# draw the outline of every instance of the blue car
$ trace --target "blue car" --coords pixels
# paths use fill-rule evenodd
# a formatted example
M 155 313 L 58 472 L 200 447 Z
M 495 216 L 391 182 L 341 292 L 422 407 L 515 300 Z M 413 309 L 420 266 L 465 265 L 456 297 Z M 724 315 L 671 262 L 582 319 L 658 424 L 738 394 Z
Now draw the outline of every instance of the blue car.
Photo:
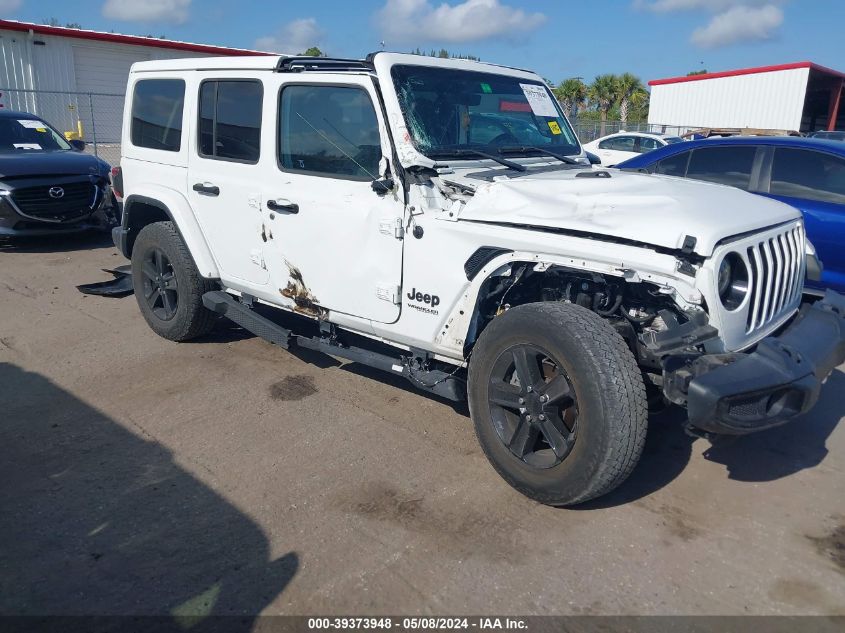
M 807 288 L 811 290 L 833 289 L 845 293 L 845 142 L 812 138 L 785 137 L 729 137 L 696 140 L 667 146 L 620 163 L 618 168 L 643 170 L 652 173 L 691 178 L 733 186 L 787 203 L 799 209 L 804 215 L 807 234 L 824 266 L 821 282 L 807 281 Z

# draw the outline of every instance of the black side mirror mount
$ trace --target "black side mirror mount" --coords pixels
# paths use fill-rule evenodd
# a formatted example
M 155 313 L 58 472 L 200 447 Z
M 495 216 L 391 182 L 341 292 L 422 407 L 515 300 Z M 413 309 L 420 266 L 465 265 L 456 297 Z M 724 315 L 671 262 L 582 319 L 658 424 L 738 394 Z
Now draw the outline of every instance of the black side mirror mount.
M 68 142 L 74 150 L 80 152 L 84 151 L 86 148 L 86 141 L 79 139 L 73 139 Z
M 586 155 L 591 165 L 601 165 L 601 158 L 595 154 L 590 152 L 586 152 Z
M 371 186 L 373 191 L 380 195 L 385 195 L 393 190 L 395 186 L 395 181 L 391 177 L 387 176 L 385 178 L 379 179 L 372 182 Z

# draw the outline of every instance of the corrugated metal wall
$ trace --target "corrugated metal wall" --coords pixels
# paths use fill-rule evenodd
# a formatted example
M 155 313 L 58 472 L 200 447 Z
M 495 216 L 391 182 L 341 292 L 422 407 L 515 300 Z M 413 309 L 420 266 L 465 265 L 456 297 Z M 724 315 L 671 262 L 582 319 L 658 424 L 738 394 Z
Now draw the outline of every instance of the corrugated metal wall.
M 666 84 L 652 86 L 649 113 L 649 124 L 697 127 L 739 128 L 757 128 L 791 130 L 800 130 L 810 68 L 794 69 Z
M 8 90 L 0 98 L 3 108 L 24 111 L 39 115 L 62 131 L 77 130 L 77 120 L 81 120 L 86 140 L 90 141 L 95 129 L 95 117 L 98 122 L 97 136 L 99 142 L 119 143 L 123 98 L 91 97 L 84 92 L 122 95 L 125 91 L 130 65 L 136 61 L 173 58 L 209 56 L 203 53 L 38 34 L 32 35 L 16 31 L 0 30 L 0 87 Z M 28 94 L 22 90 L 44 91 Z

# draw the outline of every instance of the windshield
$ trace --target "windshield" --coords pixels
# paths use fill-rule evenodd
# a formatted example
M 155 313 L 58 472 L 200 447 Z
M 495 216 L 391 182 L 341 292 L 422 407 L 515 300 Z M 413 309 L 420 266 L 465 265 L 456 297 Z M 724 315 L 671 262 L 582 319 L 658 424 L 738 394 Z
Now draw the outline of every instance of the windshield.
M 560 155 L 576 155 L 581 152 L 576 137 L 547 87 L 541 82 L 495 74 L 421 66 L 399 65 L 392 68 L 393 80 L 413 143 L 419 151 L 431 157 L 457 155 L 462 151 L 475 150 L 496 154 L 505 147 L 512 156 L 515 145 L 526 154 L 537 153 L 532 148 L 551 150 Z
M 0 118 L 0 152 L 36 151 L 49 150 L 70 150 L 71 147 L 64 138 L 43 121 L 35 119 Z

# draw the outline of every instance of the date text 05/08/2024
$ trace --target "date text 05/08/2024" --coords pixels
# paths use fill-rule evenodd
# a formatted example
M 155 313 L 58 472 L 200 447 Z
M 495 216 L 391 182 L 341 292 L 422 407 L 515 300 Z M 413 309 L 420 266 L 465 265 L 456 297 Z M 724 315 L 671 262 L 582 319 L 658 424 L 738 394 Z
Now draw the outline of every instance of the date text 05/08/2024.
M 362 617 L 308 618 L 308 630 L 381 630 L 448 630 L 452 629 L 469 630 L 523 630 L 527 628 L 527 624 L 524 619 L 517 618 L 481 617 L 472 618 L 460 617 L 430 617 L 406 617 L 401 619 L 388 617 Z

